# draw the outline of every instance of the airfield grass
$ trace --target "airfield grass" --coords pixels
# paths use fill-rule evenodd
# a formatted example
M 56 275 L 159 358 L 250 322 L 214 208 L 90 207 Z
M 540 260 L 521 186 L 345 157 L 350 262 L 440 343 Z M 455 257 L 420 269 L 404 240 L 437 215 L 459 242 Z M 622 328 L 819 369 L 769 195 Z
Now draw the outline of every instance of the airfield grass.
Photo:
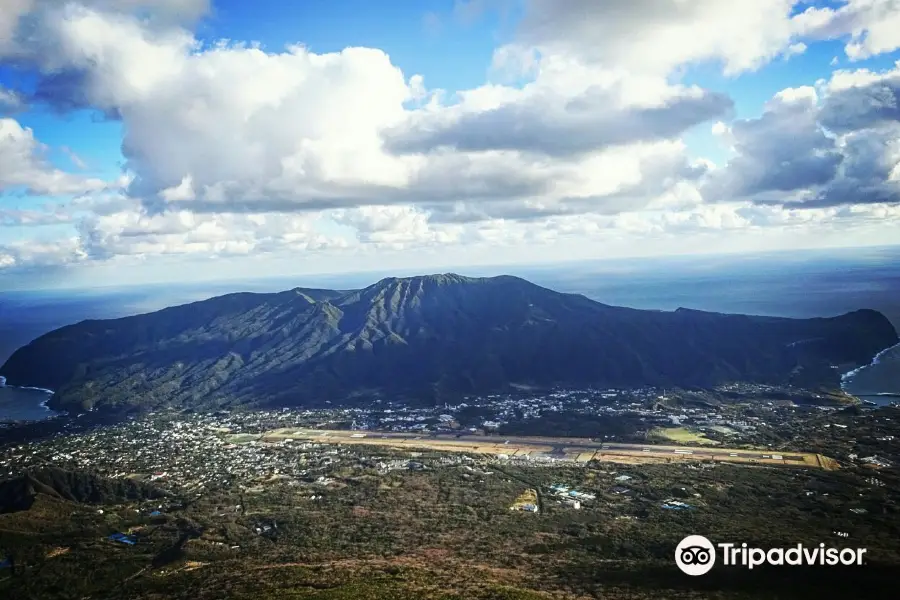
M 248 443 L 252 441 L 257 441 L 261 439 L 262 435 L 260 434 L 253 434 L 240 433 L 236 434 L 229 434 L 224 436 L 224 440 L 229 443 L 236 444 L 243 444 Z
M 684 427 L 657 427 L 648 432 L 648 439 L 654 440 L 669 441 L 686 444 L 693 443 L 704 445 L 718 445 L 719 442 L 708 438 L 702 433 L 690 430 Z

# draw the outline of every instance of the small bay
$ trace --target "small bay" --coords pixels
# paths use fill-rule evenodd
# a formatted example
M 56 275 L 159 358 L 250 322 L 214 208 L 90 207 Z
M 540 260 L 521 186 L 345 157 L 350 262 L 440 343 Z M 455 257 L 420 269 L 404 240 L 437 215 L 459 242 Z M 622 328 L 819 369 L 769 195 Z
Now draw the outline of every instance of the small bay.
M 0 377 L 0 423 L 44 420 L 60 414 L 47 408 L 46 404 L 52 396 L 52 391 L 36 388 L 7 386 Z

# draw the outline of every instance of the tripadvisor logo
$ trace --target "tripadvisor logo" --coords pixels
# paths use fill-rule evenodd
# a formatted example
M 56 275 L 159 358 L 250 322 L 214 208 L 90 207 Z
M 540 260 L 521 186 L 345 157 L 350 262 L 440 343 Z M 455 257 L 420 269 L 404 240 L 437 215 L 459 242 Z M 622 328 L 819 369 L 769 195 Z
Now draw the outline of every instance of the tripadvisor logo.
M 694 576 L 706 574 L 715 564 L 716 560 L 715 547 L 705 536 L 691 535 L 683 539 L 676 548 L 675 556 L 676 564 L 684 573 Z
M 784 566 L 815 565 L 825 566 L 846 565 L 863 565 L 863 556 L 867 550 L 862 548 L 842 548 L 826 547 L 824 543 L 811 547 L 805 547 L 801 544 L 787 548 L 772 548 L 767 550 L 760 548 L 750 547 L 746 544 L 724 543 L 714 544 L 704 536 L 690 535 L 683 539 L 675 549 L 675 562 L 681 571 L 692 576 L 702 575 L 710 571 L 717 562 L 717 554 L 721 559 L 721 564 L 728 566 L 744 566 L 750 569 L 762 565 Z

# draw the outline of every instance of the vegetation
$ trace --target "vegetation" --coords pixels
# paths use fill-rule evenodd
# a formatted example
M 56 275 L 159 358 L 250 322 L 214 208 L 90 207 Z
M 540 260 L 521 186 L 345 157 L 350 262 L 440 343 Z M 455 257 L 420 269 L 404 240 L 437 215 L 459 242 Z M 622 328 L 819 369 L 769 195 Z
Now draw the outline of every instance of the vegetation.
M 557 293 L 514 277 L 476 278 L 443 275 L 384 280 L 357 292 L 297 289 L 274 294 L 233 294 L 152 313 L 108 321 L 87 321 L 48 333 L 16 352 L 0 370 L 11 384 L 37 385 L 57 391 L 50 406 L 78 411 L 89 408 L 183 406 L 290 405 L 356 397 L 360 401 L 381 393 L 432 400 L 505 389 L 511 385 L 706 386 L 734 380 L 837 385 L 837 372 L 830 365 L 867 363 L 876 352 L 897 342 L 897 332 L 881 313 L 864 310 L 833 318 L 800 320 L 707 313 L 681 309 L 675 312 L 645 311 L 607 306 L 578 295 Z
M 398 598 L 525 600 L 586 597 L 619 598 L 869 598 L 891 587 L 898 573 L 898 482 L 894 473 L 882 473 L 886 487 L 865 488 L 870 473 L 762 469 L 722 465 L 638 465 L 612 470 L 613 465 L 596 464 L 585 467 L 487 467 L 479 476 L 458 466 L 393 472 L 380 476 L 365 467 L 343 475 L 336 485 L 314 492 L 321 500 L 309 500 L 311 491 L 274 483 L 255 493 L 221 490 L 157 517 L 135 512 L 133 502 L 109 507 L 102 516 L 92 507 L 41 495 L 30 510 L 0 516 L 0 553 L 16 556 L 16 574 L 0 572 L 0 596 L 12 598 L 182 598 L 196 600 L 227 598 L 302 598 L 336 600 Z M 675 569 L 671 554 L 678 541 L 688 533 L 705 533 L 715 541 L 734 541 L 767 547 L 825 544 L 868 548 L 869 564 L 856 568 L 717 568 L 702 578 L 687 578 Z M 548 491 L 551 484 L 563 484 L 598 496 L 576 511 L 554 501 Z M 543 509 L 537 516 L 508 509 L 528 489 L 544 490 Z M 661 503 L 676 496 L 695 508 L 682 512 L 662 510 Z M 131 532 L 139 541 L 132 547 L 105 539 L 116 531 Z M 629 495 L 614 494 L 617 475 L 628 474 Z M 868 506 L 867 514 L 850 513 L 849 507 Z M 277 526 L 262 535 L 255 530 L 264 524 Z M 849 532 L 849 539 L 835 537 L 834 531 Z M 225 510 L 240 503 L 242 511 Z
M 664 443 L 669 442 L 673 442 L 679 444 L 687 444 L 694 443 L 702 445 L 714 445 L 720 442 L 707 438 L 702 432 L 693 431 L 683 427 L 658 427 L 651 430 L 648 434 L 648 440 Z
M 26 473 L 16 477 L 0 480 L 0 514 L 30 509 L 38 494 L 49 497 L 83 503 L 104 504 L 138 500 L 162 498 L 166 496 L 165 492 L 149 485 L 128 480 L 112 480 L 90 473 L 69 471 L 53 468 L 48 468 Z

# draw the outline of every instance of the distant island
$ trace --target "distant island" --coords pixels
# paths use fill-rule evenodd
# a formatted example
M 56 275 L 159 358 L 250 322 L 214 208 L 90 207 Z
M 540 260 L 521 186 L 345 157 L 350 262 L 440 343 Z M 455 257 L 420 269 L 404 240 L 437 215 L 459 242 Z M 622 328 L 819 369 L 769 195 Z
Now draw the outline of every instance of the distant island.
M 511 276 L 476 278 L 447 274 L 385 279 L 363 289 L 347 291 L 298 288 L 276 294 L 237 293 L 121 319 L 85 321 L 52 331 L 15 352 L 0 370 L 10 385 L 29 385 L 56 390 L 49 407 L 60 410 L 187 408 L 206 409 L 242 406 L 306 406 L 330 402 L 359 403 L 386 396 L 430 403 L 463 396 L 509 390 L 513 386 L 547 387 L 569 385 L 708 387 L 736 381 L 792 385 L 838 391 L 841 373 L 870 363 L 877 353 L 898 343 L 897 331 L 880 312 L 863 309 L 832 318 L 795 319 L 711 313 L 693 310 L 655 311 L 608 306 L 579 295 L 559 293 Z

